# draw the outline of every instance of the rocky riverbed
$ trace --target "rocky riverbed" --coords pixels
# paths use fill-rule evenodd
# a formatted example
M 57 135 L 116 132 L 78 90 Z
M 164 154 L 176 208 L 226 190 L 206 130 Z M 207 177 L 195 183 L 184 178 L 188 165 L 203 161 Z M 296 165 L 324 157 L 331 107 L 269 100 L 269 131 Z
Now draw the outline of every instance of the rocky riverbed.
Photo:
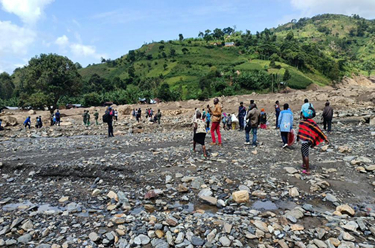
M 243 146 L 245 133 L 237 131 L 222 131 L 224 147 L 207 145 L 210 158 L 204 159 L 199 145 L 196 153 L 192 152 L 192 132 L 189 126 L 189 118 L 164 117 L 164 125 L 136 124 L 134 120 L 119 121 L 115 126 L 115 138 L 106 138 L 106 126 L 93 126 L 87 129 L 80 125 L 27 130 L 14 128 L 1 133 L 0 154 L 0 246 L 17 247 L 233 247 L 307 247 L 311 248 L 340 247 L 375 247 L 375 127 L 366 122 L 373 113 L 371 109 L 366 108 L 352 113 L 337 114 L 334 125 L 334 131 L 329 137 L 331 145 L 322 145 L 312 150 L 310 155 L 312 174 L 308 176 L 300 173 L 301 160 L 300 145 L 296 144 L 289 149 L 281 149 L 281 137 L 276 129 L 258 130 L 259 147 Z M 208 133 L 206 143 L 211 141 Z

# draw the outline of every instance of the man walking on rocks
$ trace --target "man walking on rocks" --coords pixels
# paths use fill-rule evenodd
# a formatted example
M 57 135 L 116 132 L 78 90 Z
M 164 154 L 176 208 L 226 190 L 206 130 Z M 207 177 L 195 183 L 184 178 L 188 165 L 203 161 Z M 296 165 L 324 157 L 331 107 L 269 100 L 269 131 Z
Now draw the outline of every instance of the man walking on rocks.
M 251 130 L 253 136 L 252 143 L 252 144 L 255 148 L 257 145 L 257 133 L 258 127 L 260 123 L 260 112 L 257 108 L 256 104 L 253 104 L 251 109 L 248 112 L 246 117 L 247 123 L 246 128 L 245 126 L 246 140 L 245 145 L 250 145 L 250 132 Z
M 240 130 L 241 132 L 244 128 L 244 119 L 246 115 L 246 109 L 243 105 L 243 102 L 241 102 L 239 108 L 238 114 L 239 120 Z
M 208 106 L 209 112 L 210 113 L 212 122 L 211 131 L 212 142 L 211 145 L 215 145 L 216 144 L 215 131 L 216 131 L 218 138 L 218 145 L 221 146 L 222 146 L 222 142 L 220 130 L 220 125 L 222 114 L 222 109 L 220 105 L 219 104 L 219 100 L 220 99 L 216 98 L 214 100 L 214 106 L 212 110 L 210 107 L 211 106 Z
M 303 116 L 303 120 L 301 121 L 299 125 L 299 129 L 297 139 L 297 141 L 301 141 L 301 149 L 303 165 L 302 164 L 303 171 L 301 172 L 308 175 L 310 174 L 309 163 L 309 150 L 310 146 L 312 148 L 318 145 L 322 142 L 324 141 L 328 143 L 329 143 L 327 136 L 323 133 L 316 123 L 311 117 L 305 115 L 301 115 Z
M 29 129 L 31 128 L 31 119 L 29 115 L 24 122 L 25 130 L 28 125 Z
M 331 131 L 331 127 L 333 116 L 333 109 L 330 105 L 329 101 L 328 100 L 325 104 L 325 108 L 323 110 L 323 115 L 322 113 L 323 120 L 323 124 L 325 132 L 328 125 L 328 133 L 332 132 Z

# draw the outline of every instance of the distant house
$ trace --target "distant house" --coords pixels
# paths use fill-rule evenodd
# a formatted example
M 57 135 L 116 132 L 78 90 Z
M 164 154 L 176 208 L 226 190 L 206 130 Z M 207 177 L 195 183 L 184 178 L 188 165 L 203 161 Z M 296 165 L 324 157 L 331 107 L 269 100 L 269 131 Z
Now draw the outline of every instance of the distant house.
M 6 109 L 11 110 L 19 110 L 19 108 L 17 107 L 5 106 Z
M 161 100 L 157 98 L 153 98 L 155 99 L 150 99 L 150 104 L 156 104 L 161 102 Z
M 234 47 L 235 45 L 235 43 L 233 42 L 225 42 L 225 47 Z
M 139 98 L 139 103 L 142 104 L 147 104 L 147 99 L 145 98 Z
M 66 104 L 66 109 L 78 108 L 82 108 L 82 105 L 80 104 Z
M 104 101 L 103 106 L 110 106 L 114 104 L 113 102 L 105 102 Z

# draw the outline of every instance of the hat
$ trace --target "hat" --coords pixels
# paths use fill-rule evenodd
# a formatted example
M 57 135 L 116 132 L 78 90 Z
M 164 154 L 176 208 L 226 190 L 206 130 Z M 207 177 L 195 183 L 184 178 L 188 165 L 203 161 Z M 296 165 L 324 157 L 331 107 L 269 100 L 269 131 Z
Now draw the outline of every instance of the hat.
M 265 112 L 265 109 L 263 108 L 262 107 L 261 112 Z

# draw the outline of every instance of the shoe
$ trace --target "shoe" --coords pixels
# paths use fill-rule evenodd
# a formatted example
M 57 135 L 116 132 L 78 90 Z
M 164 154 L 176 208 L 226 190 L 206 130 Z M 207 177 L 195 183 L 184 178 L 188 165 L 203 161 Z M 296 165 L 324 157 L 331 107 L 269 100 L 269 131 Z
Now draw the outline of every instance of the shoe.
M 216 145 L 216 143 L 212 142 L 211 141 L 210 145 Z
M 245 142 L 244 145 L 250 145 L 250 142 Z
M 288 144 L 285 144 L 281 147 L 284 148 L 288 147 Z
M 223 146 L 222 143 L 219 143 L 218 146 L 222 147 Z

